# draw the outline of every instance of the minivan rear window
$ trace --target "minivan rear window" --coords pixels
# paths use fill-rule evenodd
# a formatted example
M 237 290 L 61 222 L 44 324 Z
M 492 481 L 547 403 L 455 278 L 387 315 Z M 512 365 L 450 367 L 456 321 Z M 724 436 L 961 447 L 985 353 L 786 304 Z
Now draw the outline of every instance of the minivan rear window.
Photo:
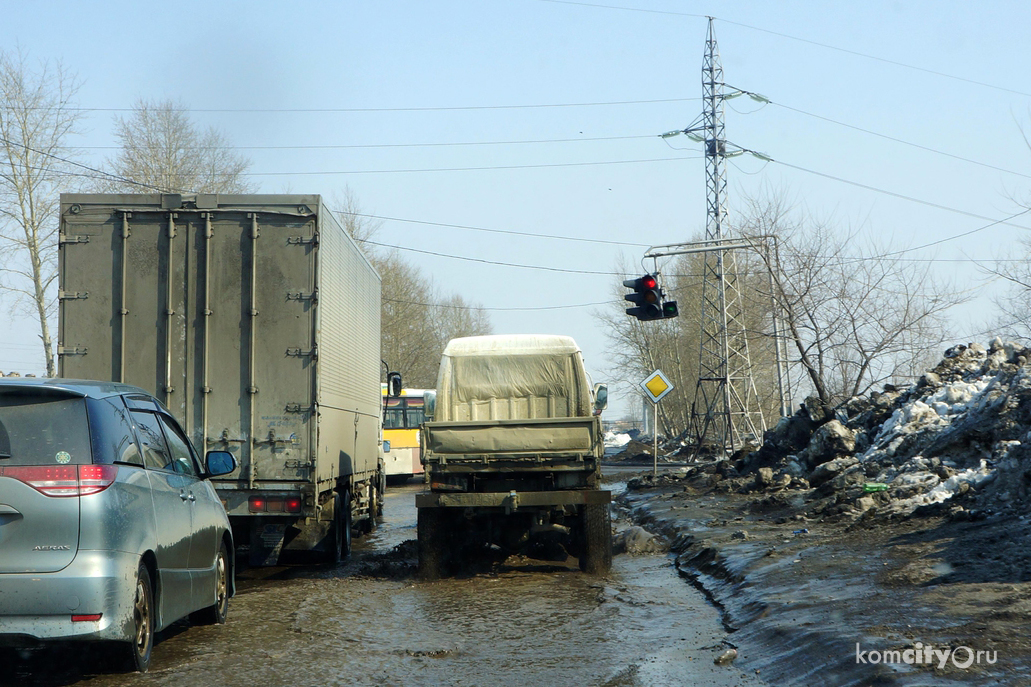
M 52 395 L 41 395 L 29 393 L 2 393 L 0 397 L 0 437 L 6 436 L 6 445 L 0 453 L 0 467 L 16 465 L 33 465 L 91 464 L 90 436 L 84 400 L 80 398 L 56 398 Z

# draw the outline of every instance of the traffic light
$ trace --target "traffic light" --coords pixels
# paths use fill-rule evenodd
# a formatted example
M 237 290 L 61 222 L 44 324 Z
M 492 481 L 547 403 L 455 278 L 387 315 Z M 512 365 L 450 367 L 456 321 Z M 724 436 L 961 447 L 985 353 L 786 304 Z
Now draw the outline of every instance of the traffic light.
M 622 285 L 633 289 L 634 293 L 625 295 L 624 299 L 638 306 L 626 309 L 627 314 L 636 317 L 640 322 L 664 318 L 661 303 L 661 291 L 654 275 L 647 274 L 637 279 L 624 280 Z
M 624 299 L 633 303 L 637 306 L 625 309 L 627 314 L 635 317 L 641 321 L 647 321 L 668 318 L 677 317 L 679 313 L 676 301 L 663 301 L 663 294 L 654 275 L 647 274 L 639 278 L 623 281 L 623 286 L 634 289 L 634 293 L 625 295 Z

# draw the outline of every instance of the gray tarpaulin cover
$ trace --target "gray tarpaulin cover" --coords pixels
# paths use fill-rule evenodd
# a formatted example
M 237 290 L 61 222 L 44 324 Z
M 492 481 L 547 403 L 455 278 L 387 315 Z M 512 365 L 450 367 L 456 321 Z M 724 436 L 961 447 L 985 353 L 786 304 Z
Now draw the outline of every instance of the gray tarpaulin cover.
M 557 417 L 585 417 L 591 415 L 590 391 L 580 350 L 572 338 L 558 335 L 495 335 L 453 339 L 444 351 L 437 383 L 437 414 L 434 420 L 443 421 L 526 419 Z

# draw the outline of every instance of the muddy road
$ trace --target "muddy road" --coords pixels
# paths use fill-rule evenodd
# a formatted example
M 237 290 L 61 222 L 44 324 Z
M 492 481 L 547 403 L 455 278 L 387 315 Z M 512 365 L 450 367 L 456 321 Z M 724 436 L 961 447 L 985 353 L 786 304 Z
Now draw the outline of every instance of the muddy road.
M 697 590 L 678 577 L 666 555 L 616 556 L 611 574 L 602 579 L 583 575 L 572 566 L 536 561 L 510 561 L 486 571 L 431 583 L 414 581 L 415 532 L 414 496 L 422 484 L 389 489 L 384 518 L 375 533 L 356 541 L 352 559 L 340 566 L 284 566 L 243 571 L 226 626 L 197 628 L 182 622 L 159 635 L 148 675 L 106 673 L 100 660 L 80 647 L 64 646 L 22 654 L 0 670 L 0 684 L 120 686 L 220 684 L 228 687 L 262 685 L 650 685 L 758 685 L 758 676 L 712 662 L 728 646 L 718 613 Z

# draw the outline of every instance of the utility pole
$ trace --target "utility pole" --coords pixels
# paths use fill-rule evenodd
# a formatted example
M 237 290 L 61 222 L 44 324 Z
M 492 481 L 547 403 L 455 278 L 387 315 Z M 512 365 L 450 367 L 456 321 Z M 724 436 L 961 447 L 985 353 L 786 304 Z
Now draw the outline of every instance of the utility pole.
M 706 442 L 727 449 L 731 454 L 748 442 L 759 443 L 766 428 L 752 374 L 744 311 L 734 250 L 716 250 L 706 253 L 704 262 L 699 375 L 692 411 L 692 427 L 699 451 Z M 707 196 L 706 240 L 720 242 L 725 238 L 726 200 L 726 140 L 725 135 L 723 70 L 710 16 L 708 26 L 702 77 L 705 108 L 703 118 Z

